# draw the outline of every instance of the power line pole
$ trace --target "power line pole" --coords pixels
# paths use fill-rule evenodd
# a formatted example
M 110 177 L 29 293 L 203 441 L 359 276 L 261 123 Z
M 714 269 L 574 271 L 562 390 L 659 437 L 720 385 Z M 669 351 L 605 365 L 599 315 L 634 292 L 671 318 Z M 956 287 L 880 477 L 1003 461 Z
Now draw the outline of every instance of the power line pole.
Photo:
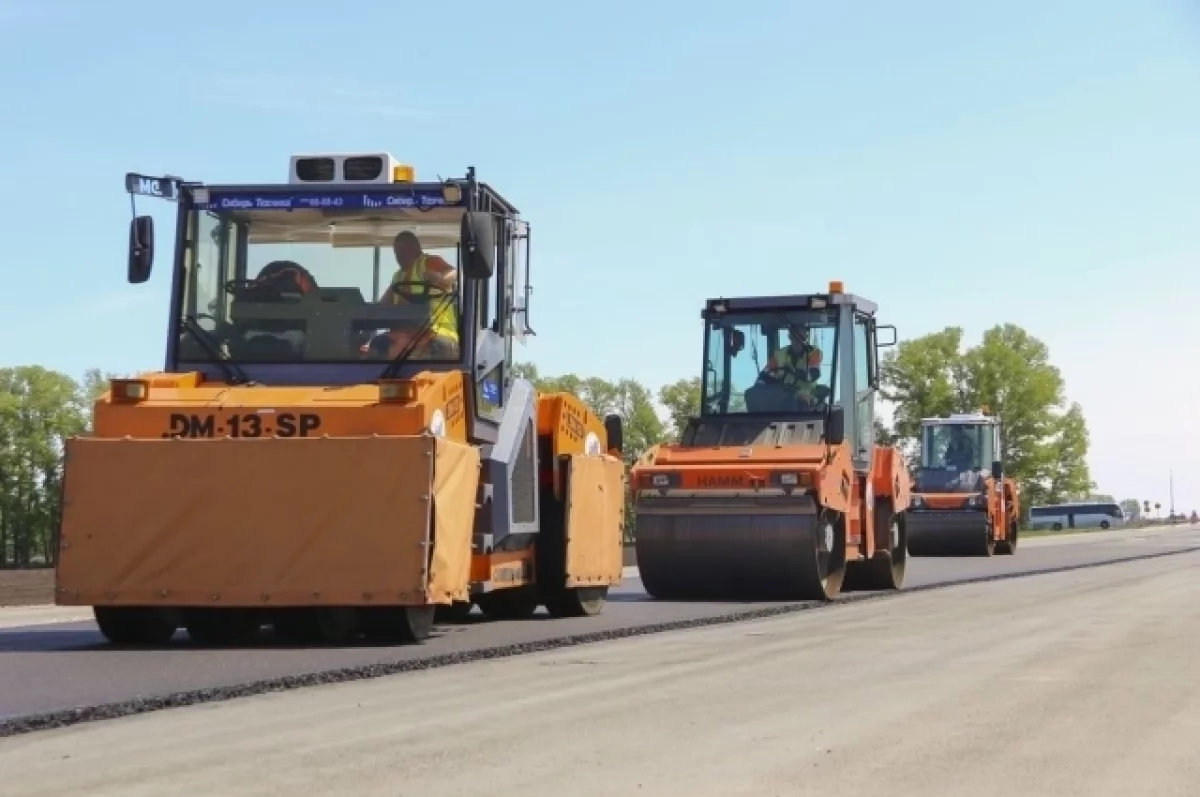
M 1175 514 L 1174 509 L 1173 482 L 1173 470 L 1169 470 L 1169 513 L 1172 518 Z

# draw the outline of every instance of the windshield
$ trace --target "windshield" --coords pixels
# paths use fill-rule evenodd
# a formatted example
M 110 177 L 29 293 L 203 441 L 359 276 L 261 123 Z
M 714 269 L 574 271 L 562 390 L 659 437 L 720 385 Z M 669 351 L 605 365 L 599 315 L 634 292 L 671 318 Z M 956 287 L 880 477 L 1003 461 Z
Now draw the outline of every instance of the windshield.
M 922 430 L 921 465 L 924 469 L 953 471 L 982 470 L 991 466 L 993 433 L 991 425 L 981 424 L 956 423 L 948 424 L 925 425 Z
M 179 360 L 198 362 L 214 361 L 217 354 L 241 363 L 304 362 L 342 362 L 368 359 L 389 360 L 408 350 L 411 360 L 451 362 L 459 360 L 460 310 L 457 275 L 460 210 L 446 207 L 423 211 L 391 208 L 340 213 L 327 210 L 242 208 L 216 211 L 198 210 L 188 214 L 187 249 L 184 261 Z
M 702 414 L 711 415 L 818 411 L 839 398 L 833 373 L 836 347 L 836 311 L 805 311 L 730 313 L 708 320 L 705 335 L 705 372 L 703 380 Z

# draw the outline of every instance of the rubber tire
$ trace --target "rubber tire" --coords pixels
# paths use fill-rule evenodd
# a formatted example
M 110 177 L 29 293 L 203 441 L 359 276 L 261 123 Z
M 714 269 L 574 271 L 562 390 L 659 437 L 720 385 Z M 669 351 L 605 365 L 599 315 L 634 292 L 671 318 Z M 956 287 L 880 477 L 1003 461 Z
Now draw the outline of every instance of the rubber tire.
M 998 542 L 995 547 L 996 554 L 1001 555 L 1011 555 L 1015 554 L 1019 540 L 1019 524 L 1014 522 L 1010 524 L 1005 540 Z
M 609 589 L 608 585 L 598 587 L 587 587 L 565 588 L 556 591 L 547 597 L 545 605 L 549 614 L 555 618 L 569 618 L 598 616 L 603 612 Z
M 364 633 L 369 640 L 378 642 L 408 644 L 421 644 L 431 636 L 436 610 L 434 605 L 403 607 L 374 607 L 361 610 L 361 622 Z
M 846 519 L 844 514 L 823 509 L 817 516 L 809 536 L 814 560 L 810 563 L 813 569 L 805 576 L 806 582 L 799 585 L 799 599 L 827 602 L 833 601 L 842 590 L 847 570 L 846 541 Z M 823 575 L 820 560 L 824 547 L 826 526 L 832 526 L 833 549 L 825 552 L 828 557 Z
M 203 646 L 241 646 L 253 643 L 257 638 L 262 625 L 261 615 L 256 610 L 235 608 L 225 609 L 206 609 L 192 609 L 185 613 L 184 624 L 193 642 Z
M 474 606 L 473 601 L 455 601 L 448 605 L 437 605 L 435 611 L 435 623 L 440 624 L 457 625 L 467 623 L 470 614 Z
M 270 623 L 277 638 L 286 643 L 306 645 L 316 643 L 321 637 L 315 621 L 314 610 L 310 608 L 296 607 L 289 607 L 275 612 Z
M 997 542 L 994 538 L 994 530 L 990 522 L 987 524 L 986 535 L 983 544 L 977 552 L 977 556 L 988 558 L 994 556 L 996 553 Z
M 491 621 L 514 620 L 523 620 L 531 618 L 536 612 L 539 605 L 539 597 L 535 588 L 529 587 L 514 587 L 482 594 L 476 597 L 475 601 L 485 616 Z
M 875 512 L 876 534 L 878 538 L 878 527 L 883 524 L 888 530 L 887 536 L 890 544 L 892 539 L 891 526 L 895 523 L 899 524 L 897 537 L 899 543 L 885 552 L 877 551 L 871 559 L 862 561 L 847 563 L 845 579 L 842 588 L 844 592 L 857 591 L 893 591 L 902 588 L 906 573 L 907 557 L 907 533 L 904 514 L 892 512 L 889 505 L 877 506 Z
M 1111 526 L 1108 520 L 1102 520 L 1100 523 L 1100 528 L 1103 530 L 1108 530 Z
M 102 634 L 110 643 L 120 645 L 164 645 L 170 641 L 179 627 L 179 616 L 173 610 L 150 607 L 93 606 L 93 615 Z

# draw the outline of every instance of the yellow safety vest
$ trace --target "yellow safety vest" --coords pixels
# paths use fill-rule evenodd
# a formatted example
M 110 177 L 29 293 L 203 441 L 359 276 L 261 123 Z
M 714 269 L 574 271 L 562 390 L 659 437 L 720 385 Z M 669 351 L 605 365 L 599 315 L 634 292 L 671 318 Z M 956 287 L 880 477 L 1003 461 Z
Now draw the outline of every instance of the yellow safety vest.
M 435 296 L 430 299 L 431 306 L 443 305 L 434 312 L 434 320 L 431 329 L 434 336 L 448 338 L 457 343 L 458 337 L 455 298 L 452 292 Z M 393 284 L 399 281 L 423 283 L 426 269 L 427 255 L 423 253 L 413 265 L 411 274 L 406 279 L 403 268 L 397 269 L 392 279 Z M 425 284 L 405 286 L 408 293 L 418 295 L 425 295 L 428 291 Z M 394 292 L 391 297 L 392 304 L 399 304 L 402 299 Z
M 810 355 L 820 350 L 815 347 L 811 346 L 801 353 L 796 353 L 789 347 L 785 347 L 777 351 L 775 355 L 777 370 L 782 372 L 780 380 L 787 387 L 796 389 L 798 394 L 805 395 L 811 394 L 815 385 L 808 375 L 808 360 Z

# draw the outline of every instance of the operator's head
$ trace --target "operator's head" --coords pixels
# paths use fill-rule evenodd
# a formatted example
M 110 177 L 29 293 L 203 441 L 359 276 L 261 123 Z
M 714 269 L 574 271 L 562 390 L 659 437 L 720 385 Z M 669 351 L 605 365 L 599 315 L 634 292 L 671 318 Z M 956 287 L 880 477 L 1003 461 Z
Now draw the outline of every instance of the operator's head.
M 794 348 L 798 348 L 809 343 L 809 331 L 806 326 L 798 324 L 791 324 L 788 329 L 789 339 L 790 345 Z
M 400 266 L 407 267 L 415 263 L 422 253 L 421 243 L 415 234 L 410 231 L 405 230 L 396 235 L 393 242 L 393 249 L 396 259 Z

